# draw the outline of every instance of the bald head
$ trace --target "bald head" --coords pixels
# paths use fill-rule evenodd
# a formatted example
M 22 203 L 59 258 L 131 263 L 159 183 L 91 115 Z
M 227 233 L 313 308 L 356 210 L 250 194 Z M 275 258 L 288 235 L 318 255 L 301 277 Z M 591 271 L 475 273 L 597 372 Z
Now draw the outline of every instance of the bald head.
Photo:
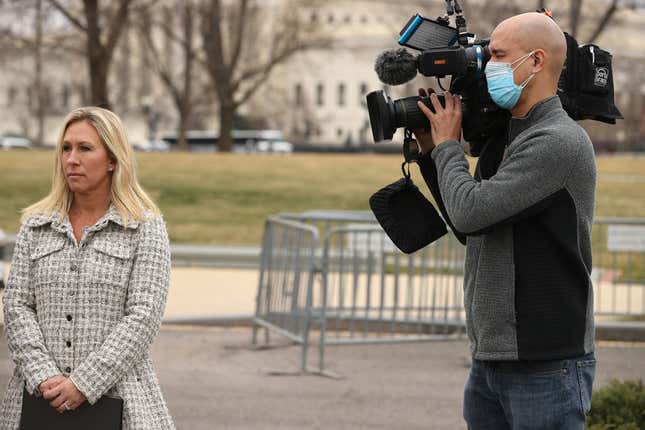
M 498 40 L 502 41 L 506 44 L 514 45 L 522 51 L 526 53 L 539 49 L 545 50 L 545 67 L 549 74 L 559 77 L 566 58 L 566 41 L 563 32 L 552 19 L 543 14 L 534 12 L 522 14 L 506 19 L 497 26 L 491 36 L 491 45 Z
M 526 13 L 509 18 L 498 25 L 493 32 L 488 47 L 491 55 L 489 63 L 510 63 L 515 85 L 522 86 L 521 95 L 511 111 L 514 116 L 524 116 L 537 102 L 556 95 L 558 82 L 566 57 L 567 46 L 565 36 L 555 22 L 545 15 L 538 13 Z

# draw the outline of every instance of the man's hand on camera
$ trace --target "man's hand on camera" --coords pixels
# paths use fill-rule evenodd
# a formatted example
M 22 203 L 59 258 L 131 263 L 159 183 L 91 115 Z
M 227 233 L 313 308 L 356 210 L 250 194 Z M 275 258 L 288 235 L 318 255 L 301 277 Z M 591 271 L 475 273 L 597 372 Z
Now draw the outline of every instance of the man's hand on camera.
M 435 146 L 432 137 L 431 129 L 427 129 L 414 129 L 413 133 L 418 143 L 420 152 L 423 154 L 429 154 Z M 421 87 L 418 91 L 419 96 L 424 97 L 428 97 L 428 95 L 434 93 L 434 89 L 430 88 L 429 87 L 427 91 Z
M 461 136 L 461 124 L 462 118 L 461 105 L 461 101 L 459 96 L 446 92 L 445 97 L 445 107 L 442 107 L 440 102 L 436 94 L 431 94 L 430 97 L 435 113 L 434 113 L 419 100 L 418 105 L 429 120 L 431 125 L 431 134 L 436 147 L 445 142 L 451 140 L 455 140 L 459 141 Z

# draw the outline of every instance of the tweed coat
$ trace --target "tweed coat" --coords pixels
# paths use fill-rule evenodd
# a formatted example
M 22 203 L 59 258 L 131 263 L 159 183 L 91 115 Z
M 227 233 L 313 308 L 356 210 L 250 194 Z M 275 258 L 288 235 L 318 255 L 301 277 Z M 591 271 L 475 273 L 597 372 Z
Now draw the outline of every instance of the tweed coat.
M 150 217 L 140 222 L 130 220 L 125 226 L 113 204 L 105 215 L 92 226 L 84 230 L 82 240 L 77 243 L 68 216 L 60 223 L 54 215 L 35 215 L 26 220 L 18 233 L 9 277 L 3 299 L 6 336 L 11 357 L 16 366 L 0 410 L 0 430 L 17 430 L 19 426 L 23 387 L 39 396 L 38 384 L 59 373 L 70 377 L 91 405 L 104 394 L 122 397 L 124 401 L 123 430 L 159 430 L 175 428 L 164 400 L 148 354 L 149 346 L 158 332 L 165 306 L 169 282 L 170 256 L 168 238 L 162 217 Z

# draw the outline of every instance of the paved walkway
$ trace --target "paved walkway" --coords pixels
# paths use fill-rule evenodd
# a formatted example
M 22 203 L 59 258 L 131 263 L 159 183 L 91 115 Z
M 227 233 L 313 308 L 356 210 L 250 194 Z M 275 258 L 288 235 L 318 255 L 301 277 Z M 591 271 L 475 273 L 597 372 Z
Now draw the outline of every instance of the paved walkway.
M 330 367 L 344 375 L 344 379 L 336 380 L 313 376 L 269 377 L 269 372 L 277 370 L 297 370 L 300 349 L 293 345 L 255 351 L 250 348 L 250 330 L 195 327 L 164 326 L 152 348 L 151 354 L 169 407 L 179 429 L 209 430 L 214 429 L 235 430 L 294 429 L 380 430 L 405 429 L 457 430 L 465 428 L 461 418 L 463 384 L 467 375 L 466 344 L 462 341 L 393 345 L 370 345 L 335 347 L 328 349 Z M 645 346 L 605 345 L 599 347 L 597 354 L 599 359 L 597 386 L 602 386 L 613 378 L 642 378 L 645 373 Z M 5 387 L 13 365 L 9 360 L 3 336 L 0 342 L 0 387 Z
M 269 377 L 271 371 L 297 371 L 301 349 L 287 344 L 276 335 L 272 338 L 281 343 L 277 348 L 255 351 L 250 346 L 250 329 L 236 328 L 231 329 L 164 325 L 151 351 L 170 409 L 179 429 L 353 429 L 465 429 L 461 417 L 462 391 L 468 368 L 467 345 L 462 341 L 393 345 L 372 345 L 329 347 L 326 354 L 329 368 L 343 375 L 342 381 L 313 376 Z M 165 318 L 249 315 L 253 313 L 258 271 L 191 268 L 173 268 Z M 605 384 L 611 379 L 642 378 L 645 374 L 645 344 L 633 345 L 604 343 L 598 350 L 599 361 L 597 387 Z M 0 339 L 0 387 L 4 387 L 13 368 L 3 335 Z
M 189 318 L 248 316 L 253 315 L 255 308 L 255 298 L 258 281 L 258 269 L 245 270 L 241 269 L 216 269 L 173 267 L 171 271 L 170 285 L 164 319 L 171 320 Z M 5 279 L 8 275 L 10 264 L 6 264 Z M 2 311 L 0 305 L 0 323 L 2 319 Z
M 173 267 L 171 271 L 170 288 L 164 317 L 168 322 L 180 319 L 224 318 L 253 315 L 255 308 L 255 299 L 258 282 L 258 269 L 233 269 L 192 267 Z M 636 313 L 645 311 L 645 287 L 631 284 L 610 284 L 604 277 L 613 275 L 608 272 L 595 281 L 595 304 L 596 310 Z M 9 272 L 10 264 L 5 264 L 5 279 Z M 350 294 L 351 290 L 347 289 L 346 294 Z M 0 323 L 2 318 L 0 309 Z
M 166 319 L 190 317 L 203 317 L 214 316 L 221 317 L 243 315 L 252 315 L 255 310 L 255 298 L 258 282 L 258 270 L 186 268 L 178 268 L 174 267 L 171 272 L 170 287 L 165 315 Z

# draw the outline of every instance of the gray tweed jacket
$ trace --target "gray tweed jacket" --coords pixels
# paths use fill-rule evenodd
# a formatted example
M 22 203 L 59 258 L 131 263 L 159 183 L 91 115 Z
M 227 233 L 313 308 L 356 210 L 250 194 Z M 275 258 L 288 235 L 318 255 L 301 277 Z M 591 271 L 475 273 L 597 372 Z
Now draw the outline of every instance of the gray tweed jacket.
M 158 331 L 165 306 L 169 282 L 170 256 L 168 238 L 162 217 L 152 217 L 142 222 L 130 221 L 125 227 L 115 207 L 111 206 L 104 216 L 93 226 L 85 230 L 80 243 L 76 241 L 68 217 L 61 224 L 51 215 L 32 216 L 22 225 L 18 235 L 8 281 L 3 300 L 6 336 L 11 357 L 16 366 L 0 409 L 0 430 L 15 430 L 19 428 L 23 387 L 30 393 L 38 393 L 38 384 L 59 373 L 70 377 L 92 405 L 103 395 L 116 395 L 124 399 L 123 429 L 175 429 L 148 355 L 148 348 Z

